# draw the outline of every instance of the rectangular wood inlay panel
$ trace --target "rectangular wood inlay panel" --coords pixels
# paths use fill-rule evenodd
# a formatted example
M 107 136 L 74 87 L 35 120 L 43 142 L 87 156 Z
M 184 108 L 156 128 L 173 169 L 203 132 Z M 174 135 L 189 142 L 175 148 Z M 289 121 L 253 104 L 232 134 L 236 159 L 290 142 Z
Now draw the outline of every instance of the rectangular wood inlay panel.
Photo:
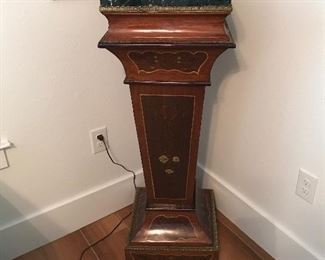
M 187 180 L 189 172 L 189 161 L 191 145 L 191 138 L 193 125 L 195 104 L 195 96 L 163 95 L 141 95 L 141 101 L 142 109 L 145 125 L 146 138 L 149 155 L 151 171 L 154 188 L 155 198 L 159 199 L 162 198 L 185 199 L 186 195 Z

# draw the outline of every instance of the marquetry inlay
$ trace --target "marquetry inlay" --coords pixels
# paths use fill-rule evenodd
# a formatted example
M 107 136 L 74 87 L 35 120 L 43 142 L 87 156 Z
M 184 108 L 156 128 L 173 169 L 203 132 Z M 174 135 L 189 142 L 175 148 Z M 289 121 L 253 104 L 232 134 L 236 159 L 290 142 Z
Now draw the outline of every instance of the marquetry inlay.
M 175 163 L 179 163 L 180 162 L 180 158 L 178 156 L 174 156 L 172 159 L 173 162 Z
M 128 53 L 128 56 L 137 68 L 138 72 L 148 73 L 152 73 L 160 70 L 167 71 L 177 71 L 182 73 L 189 74 L 193 73 L 198 74 L 202 66 L 204 65 L 208 58 L 208 53 L 200 51 L 196 52 L 183 51 L 175 52 L 151 52 L 153 51 L 142 52 L 132 51 Z
M 174 170 L 170 169 L 166 169 L 165 172 L 167 175 L 170 175 L 174 173 Z
M 159 160 L 162 164 L 166 164 L 169 160 L 169 159 L 166 155 L 162 155 L 158 158 Z
M 150 173 L 152 180 L 152 184 L 154 188 L 154 195 L 156 199 L 163 199 L 168 197 L 174 199 L 185 199 L 186 195 L 189 169 L 193 122 L 194 118 L 195 102 L 195 96 L 171 95 L 141 95 L 141 100 L 142 116 L 145 129 L 146 147 L 149 155 Z M 168 189 L 163 188 L 168 186 Z M 180 158 L 184 158 L 182 161 Z

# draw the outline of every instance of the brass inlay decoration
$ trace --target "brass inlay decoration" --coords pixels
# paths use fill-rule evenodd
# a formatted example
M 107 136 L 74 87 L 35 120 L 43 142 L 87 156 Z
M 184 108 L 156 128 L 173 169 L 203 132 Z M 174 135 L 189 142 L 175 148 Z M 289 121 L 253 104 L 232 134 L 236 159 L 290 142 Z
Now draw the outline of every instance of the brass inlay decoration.
M 192 52 L 188 51 L 170 52 L 161 52 L 145 51 L 147 52 L 130 51 L 128 54 L 129 59 L 133 62 L 137 69 L 139 73 L 153 73 L 159 71 L 175 71 L 186 74 L 199 74 L 202 67 L 208 59 L 208 54 L 202 51 Z
M 191 135 L 190 133 L 189 146 L 190 146 L 188 155 L 189 159 L 189 163 L 187 164 L 186 183 L 185 187 L 186 189 L 185 194 L 183 198 L 176 198 L 172 200 L 179 200 L 181 201 L 186 199 L 187 189 L 189 181 L 190 160 L 190 156 L 192 149 L 192 138 L 195 119 L 196 101 L 196 96 L 192 95 L 182 95 L 178 94 L 174 95 L 158 94 L 140 94 L 139 99 L 140 97 L 140 103 L 142 120 L 144 128 L 145 129 L 147 129 L 145 120 L 144 119 L 143 97 L 159 97 L 163 96 L 168 97 L 184 97 L 193 98 L 194 100 L 192 118 Z M 153 164 L 150 158 L 149 156 L 149 158 L 149 169 L 151 177 L 151 182 L 153 189 L 154 200 L 155 199 L 169 199 L 166 197 L 160 197 L 158 198 L 156 193 L 156 189 L 153 177 L 152 164 Z M 147 135 L 145 130 L 145 133 L 146 153 L 149 155 L 149 150 L 148 139 Z
M 174 170 L 170 169 L 166 169 L 165 172 L 167 175 L 170 175 L 174 173 Z
M 166 155 L 162 155 L 158 158 L 161 163 L 166 164 L 169 160 L 169 159 Z
M 178 156 L 174 156 L 172 159 L 173 162 L 175 163 L 179 163 L 180 162 L 180 158 Z

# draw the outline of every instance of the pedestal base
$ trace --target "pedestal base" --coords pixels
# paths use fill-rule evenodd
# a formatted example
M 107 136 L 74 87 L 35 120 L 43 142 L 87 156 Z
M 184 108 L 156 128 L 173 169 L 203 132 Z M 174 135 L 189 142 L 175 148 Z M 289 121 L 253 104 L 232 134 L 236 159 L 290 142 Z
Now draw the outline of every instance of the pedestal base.
M 183 260 L 187 259 L 198 260 L 214 260 L 218 259 L 218 246 L 217 233 L 216 210 L 213 191 L 209 190 L 197 190 L 196 210 L 164 210 L 154 209 L 150 210 L 146 209 L 146 190 L 140 187 L 137 191 L 134 207 L 134 214 L 129 238 L 129 242 L 125 252 L 127 260 Z

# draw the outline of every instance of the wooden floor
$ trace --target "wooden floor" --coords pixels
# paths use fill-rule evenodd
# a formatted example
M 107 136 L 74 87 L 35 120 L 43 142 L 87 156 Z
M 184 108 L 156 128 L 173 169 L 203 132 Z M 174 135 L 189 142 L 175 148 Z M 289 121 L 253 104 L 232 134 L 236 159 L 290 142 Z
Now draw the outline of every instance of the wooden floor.
M 64 237 L 26 254 L 18 258 L 20 260 L 75 260 L 79 259 L 81 252 L 89 245 L 100 239 L 110 232 L 120 220 L 132 210 L 131 205 L 81 229 Z M 218 215 L 218 223 L 220 246 L 220 260 L 245 260 L 268 259 L 273 259 L 269 255 L 219 212 Z M 86 260 L 95 259 L 120 260 L 124 260 L 124 248 L 126 245 L 131 220 L 131 216 L 108 238 L 87 252 L 82 259 Z

